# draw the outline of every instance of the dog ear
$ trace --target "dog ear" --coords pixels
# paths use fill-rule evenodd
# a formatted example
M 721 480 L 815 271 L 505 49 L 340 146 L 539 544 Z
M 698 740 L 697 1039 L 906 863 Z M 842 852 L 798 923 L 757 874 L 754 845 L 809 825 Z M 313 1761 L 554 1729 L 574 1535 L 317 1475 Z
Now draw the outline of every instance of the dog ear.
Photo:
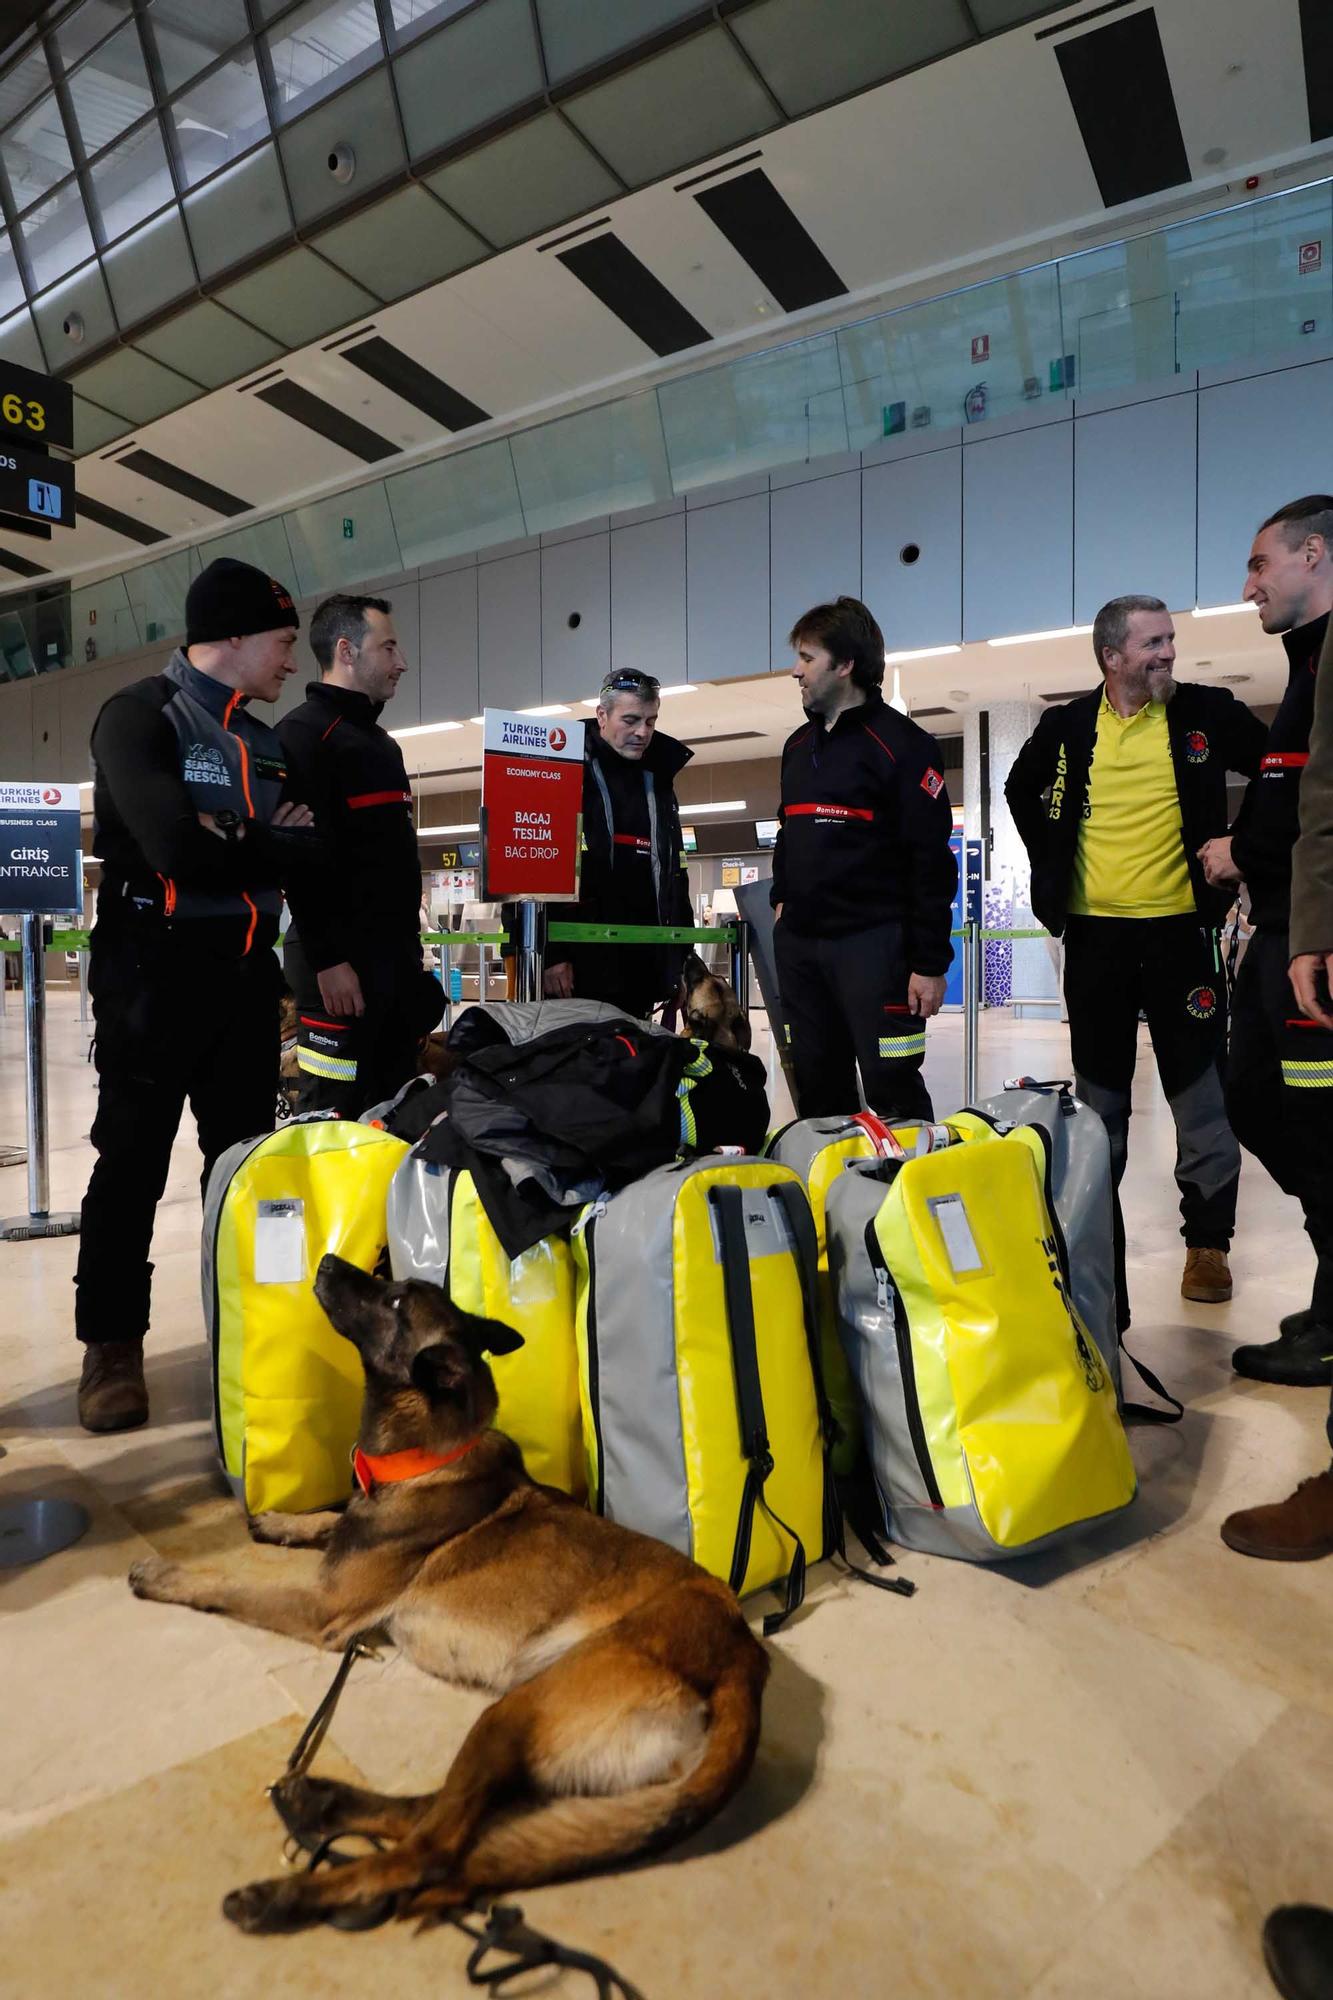
M 418 1350 L 411 1360 L 410 1379 L 413 1387 L 432 1400 L 439 1395 L 444 1388 L 457 1386 L 466 1367 L 451 1341 L 436 1341 Z
M 483 1354 L 503 1355 L 519 1351 L 525 1344 L 522 1336 L 510 1326 L 495 1319 L 464 1315 L 463 1335 Z

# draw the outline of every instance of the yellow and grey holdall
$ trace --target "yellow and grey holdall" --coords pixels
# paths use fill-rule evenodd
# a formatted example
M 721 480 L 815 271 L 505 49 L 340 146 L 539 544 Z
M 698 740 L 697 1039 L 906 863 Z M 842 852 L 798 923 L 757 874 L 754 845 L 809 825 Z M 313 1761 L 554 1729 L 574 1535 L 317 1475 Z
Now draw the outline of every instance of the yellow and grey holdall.
M 836 1546 L 814 1315 L 815 1241 L 807 1196 L 795 1171 L 765 1159 L 706 1156 L 658 1169 L 584 1210 L 572 1238 L 578 1278 L 577 1327 L 589 1495 L 597 1512 L 678 1548 L 743 1594 L 785 1584 L 785 1610 L 764 1623 L 772 1631 L 802 1599 L 806 1566 Z
M 835 1475 L 849 1475 L 857 1459 L 862 1433 L 859 1399 L 840 1340 L 828 1273 L 826 1210 L 829 1190 L 851 1161 L 901 1155 L 902 1148 L 928 1150 L 933 1136 L 943 1128 L 909 1126 L 896 1136 L 875 1113 L 864 1111 L 844 1116 L 831 1116 L 792 1121 L 770 1137 L 764 1153 L 798 1172 L 809 1198 L 817 1245 L 817 1300 L 823 1385 L 834 1427 L 830 1458 Z
M 373 1269 L 386 1248 L 386 1196 L 392 1175 L 408 1150 L 405 1142 L 362 1123 L 317 1116 L 292 1120 L 278 1130 L 232 1147 L 215 1164 L 205 1199 L 202 1245 L 203 1309 L 212 1352 L 214 1416 L 219 1449 L 229 1482 L 250 1513 L 326 1508 L 347 1498 L 364 1390 L 363 1368 L 353 1345 L 335 1333 L 311 1287 L 320 1258 L 330 1251 L 365 1270 Z
M 827 1204 L 830 1271 L 842 1337 L 862 1399 L 870 1454 L 889 1536 L 910 1549 L 979 1561 L 1003 1561 L 1040 1550 L 1120 1512 L 1135 1497 L 1135 1476 L 1108 1367 L 1072 1303 L 1064 1239 L 1047 1201 L 1041 1135 L 1020 1126 L 1002 1135 L 976 1114 L 962 1113 L 948 1122 L 957 1142 L 919 1157 L 851 1164 L 831 1187 Z
M 487 1357 L 500 1399 L 495 1424 L 520 1447 L 527 1472 L 534 1479 L 584 1500 L 586 1487 L 575 1336 L 575 1273 L 569 1241 L 559 1236 L 545 1237 L 511 1261 L 492 1227 L 470 1171 L 426 1160 L 418 1149 L 402 1161 L 388 1192 L 389 1259 L 394 1278 L 418 1278 L 443 1285 L 458 1309 L 507 1323 L 523 1337 L 524 1346 L 512 1354 Z

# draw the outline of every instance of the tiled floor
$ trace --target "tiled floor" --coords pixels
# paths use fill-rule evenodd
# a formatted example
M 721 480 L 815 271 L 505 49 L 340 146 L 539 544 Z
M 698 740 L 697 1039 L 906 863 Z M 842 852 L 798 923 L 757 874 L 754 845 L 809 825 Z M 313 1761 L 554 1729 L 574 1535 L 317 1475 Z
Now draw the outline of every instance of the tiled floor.
M 1127 1195 L 1138 1348 L 1190 1406 L 1182 1428 L 1133 1433 L 1143 1492 L 1131 1520 L 1061 1561 L 997 1572 L 911 1556 L 903 1564 L 921 1587 L 909 1603 L 816 1572 L 808 1610 L 775 1641 L 759 1768 L 736 1804 L 703 1835 L 652 1866 L 522 1898 L 533 1922 L 618 1964 L 649 2000 L 710 2000 L 742 1993 L 819 2000 L 1120 2000 L 1264 2000 L 1258 1926 L 1277 1900 L 1333 1898 L 1333 1563 L 1272 1567 L 1231 1556 L 1216 1536 L 1228 1508 L 1281 1493 L 1322 1462 L 1324 1396 L 1234 1382 L 1228 1350 L 1306 1300 L 1311 1257 L 1288 1208 L 1258 1168 L 1246 1167 L 1232 1306 L 1206 1310 L 1181 1303 L 1169 1119 L 1144 1052 Z M 156 1309 L 148 1371 L 155 1419 L 147 1431 L 98 1441 L 75 1426 L 70 1240 L 0 1247 L 0 1494 L 65 1493 L 90 1507 L 92 1533 L 46 1565 L 0 1574 L 0 1994 L 20 1996 L 354 1996 L 374 1988 L 436 1999 L 465 1991 L 463 1941 L 449 1930 L 248 1940 L 218 1915 L 226 1889 L 277 1867 L 278 1826 L 262 1795 L 327 1680 L 330 1662 L 295 1643 L 130 1598 L 123 1573 L 147 1551 L 225 1561 L 247 1548 L 240 1518 L 214 1477 L 197 1290 L 199 1209 L 192 1133 L 179 1145 L 156 1243 Z M 356 1671 L 319 1767 L 417 1790 L 437 1779 L 479 1703 L 390 1659 Z M 88 1169 L 92 1082 L 72 996 L 56 993 L 51 1026 L 52 1205 L 77 1206 Z M 1050 1076 L 1067 1060 L 1063 1029 L 991 1016 L 983 1023 L 982 1089 L 1023 1068 Z M 14 1006 L 0 1028 L 0 1143 L 22 1138 L 19 1016 Z M 941 1111 L 958 1101 L 959 1029 L 948 1020 L 933 1028 L 929 1073 Z M 0 1171 L 0 1214 L 26 1206 L 24 1171 Z M 568 1974 L 529 1990 L 584 2000 L 590 1985 Z

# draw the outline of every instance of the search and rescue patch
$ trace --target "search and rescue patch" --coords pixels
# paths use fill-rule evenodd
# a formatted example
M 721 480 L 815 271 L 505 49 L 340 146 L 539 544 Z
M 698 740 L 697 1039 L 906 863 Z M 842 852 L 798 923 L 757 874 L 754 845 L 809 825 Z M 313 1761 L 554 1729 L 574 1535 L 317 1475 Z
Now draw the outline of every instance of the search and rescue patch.
M 921 787 L 932 799 L 938 798 L 944 787 L 944 780 L 942 774 L 932 768 L 928 767 L 921 780 Z
M 1202 764 L 1208 759 L 1210 746 L 1206 734 L 1200 730 L 1187 731 L 1184 741 L 1186 761 L 1194 765 Z
M 1201 1020 L 1209 1020 L 1215 1015 L 1218 1003 L 1216 990 L 1212 986 L 1200 985 L 1191 990 L 1186 1000 L 1187 1011 L 1195 1018 Z

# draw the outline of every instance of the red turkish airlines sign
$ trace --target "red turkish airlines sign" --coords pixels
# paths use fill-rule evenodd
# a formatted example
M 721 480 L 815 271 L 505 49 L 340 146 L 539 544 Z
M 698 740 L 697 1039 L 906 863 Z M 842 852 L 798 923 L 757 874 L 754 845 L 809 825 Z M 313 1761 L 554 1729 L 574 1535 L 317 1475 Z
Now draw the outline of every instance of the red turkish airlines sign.
M 571 899 L 578 893 L 583 777 L 583 731 L 575 729 L 573 741 L 565 729 L 538 718 L 489 708 L 485 712 L 482 802 L 483 856 L 482 899 Z

